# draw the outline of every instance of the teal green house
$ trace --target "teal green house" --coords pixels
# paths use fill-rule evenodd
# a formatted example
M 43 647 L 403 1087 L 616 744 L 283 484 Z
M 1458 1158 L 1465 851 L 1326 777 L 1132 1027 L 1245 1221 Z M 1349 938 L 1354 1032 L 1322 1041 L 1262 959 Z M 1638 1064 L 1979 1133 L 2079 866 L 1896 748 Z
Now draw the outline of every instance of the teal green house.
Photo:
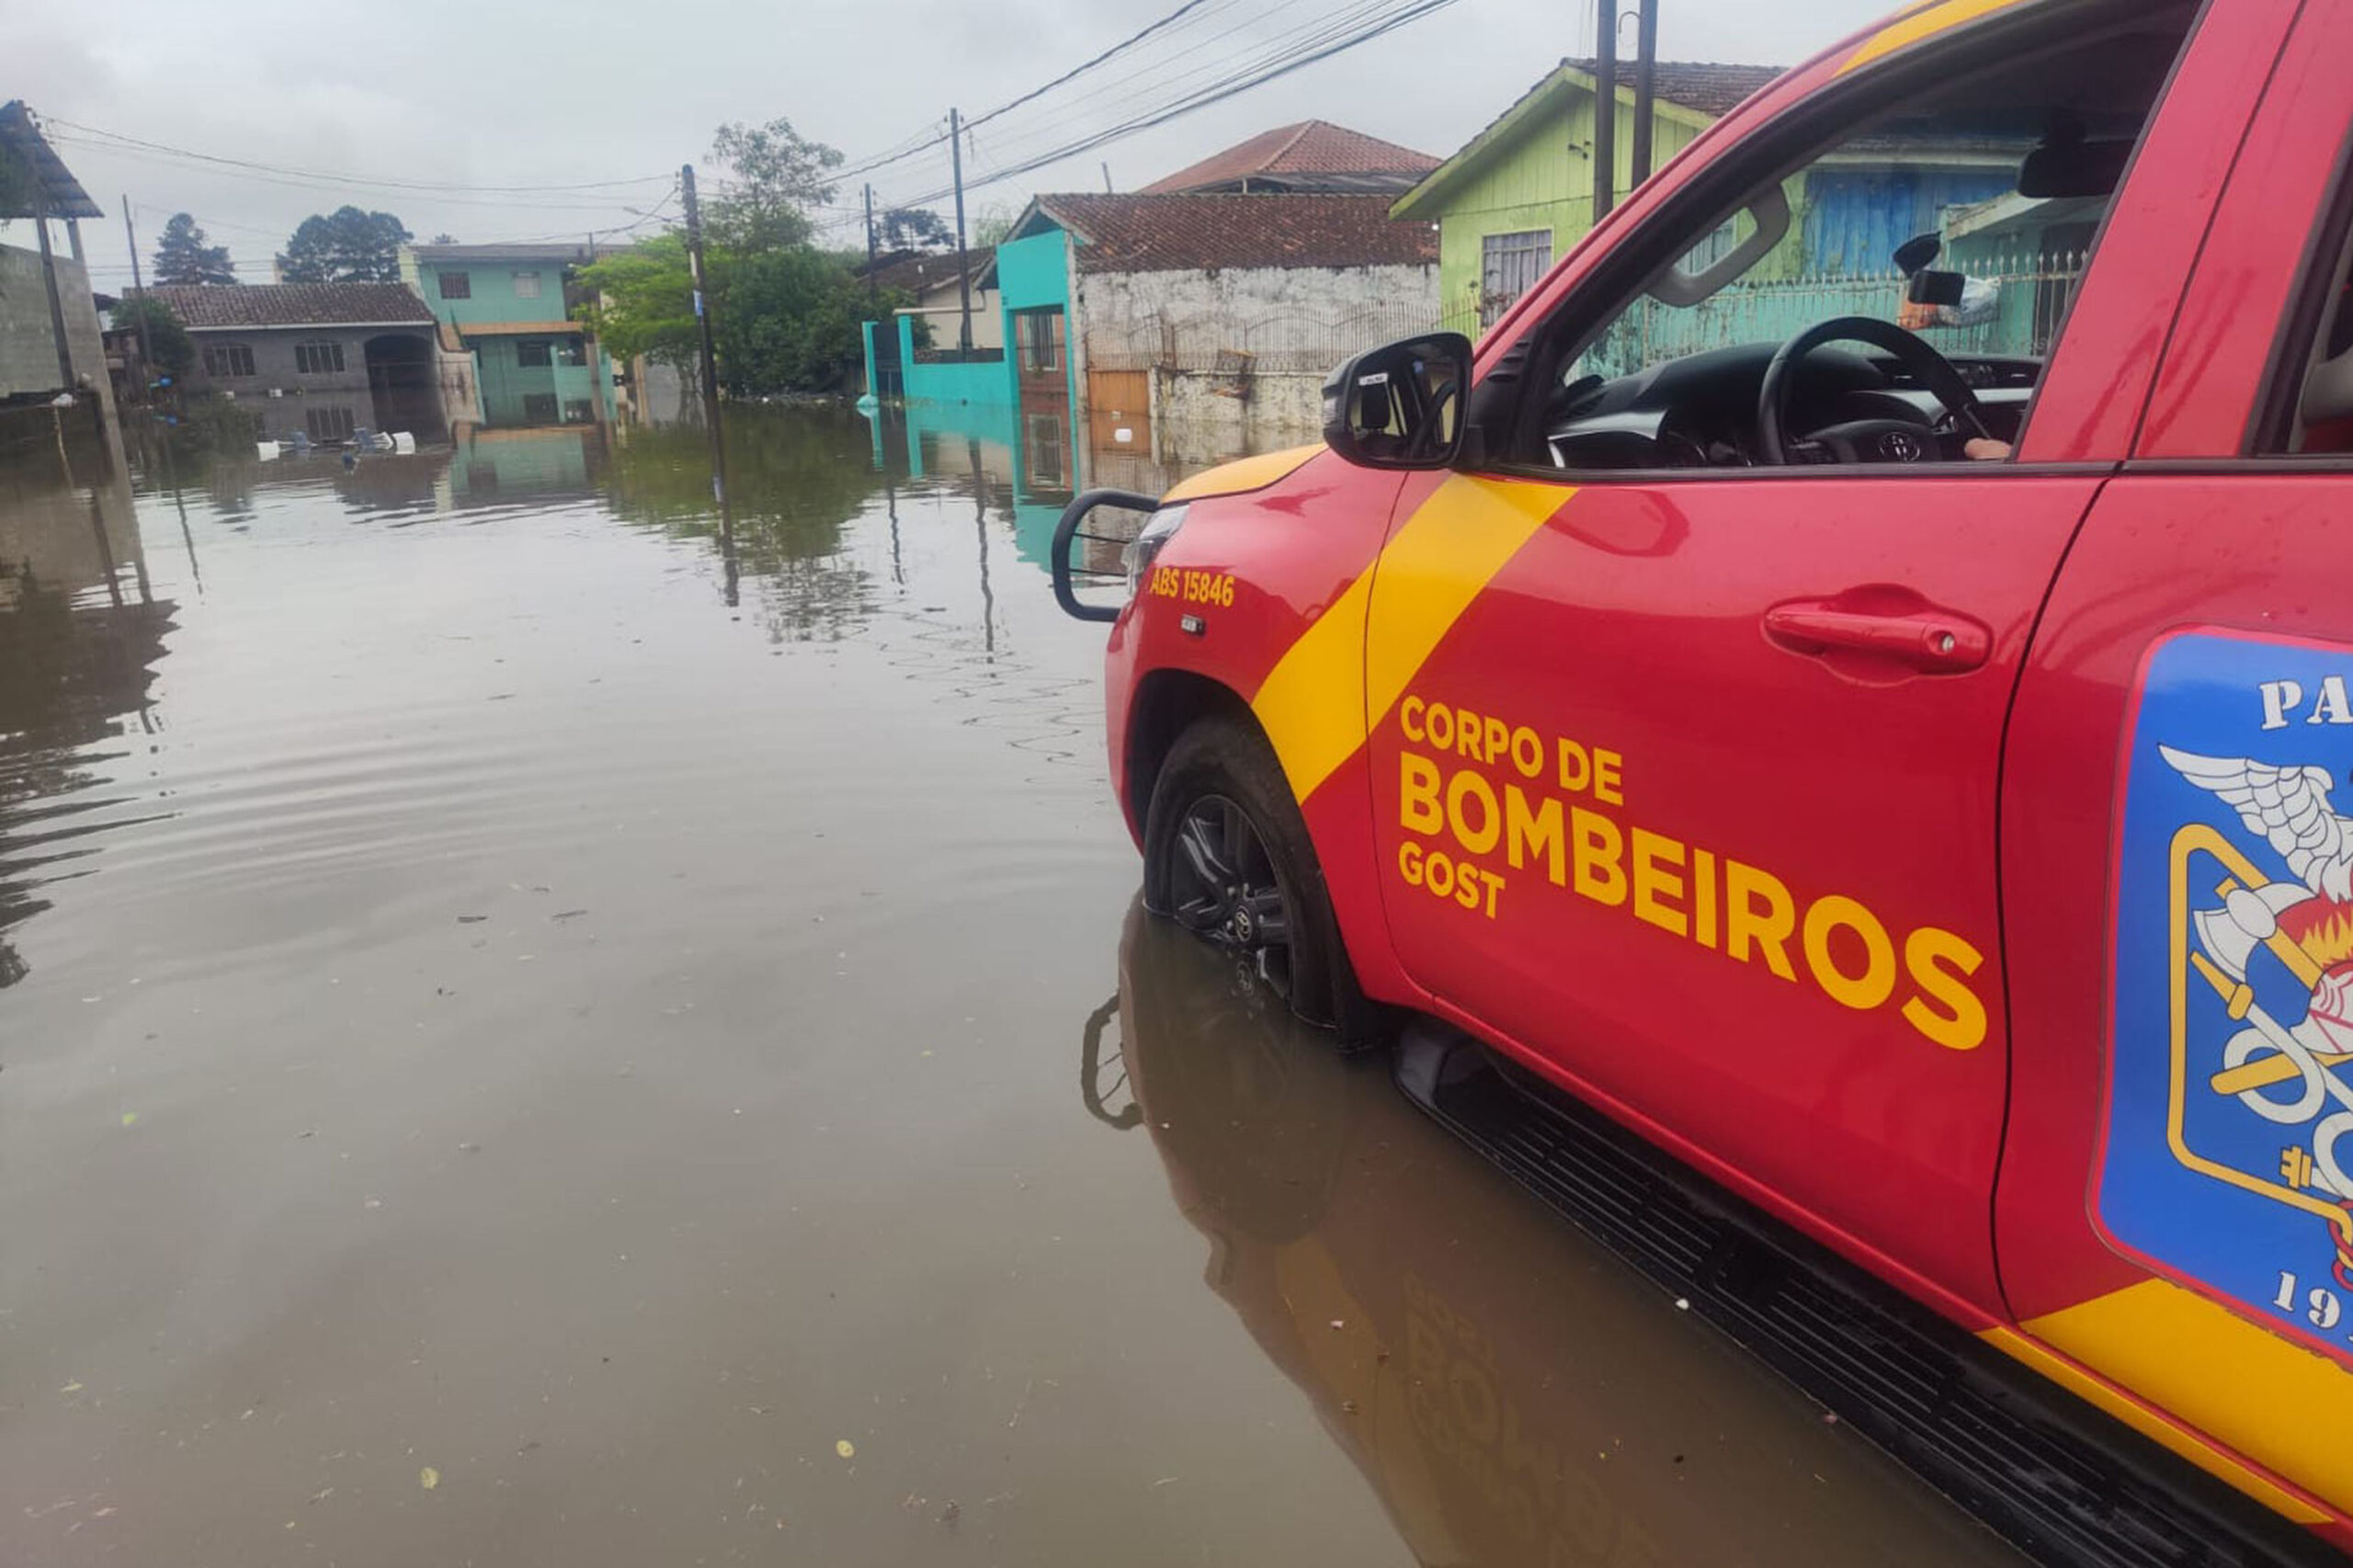
M 454 244 L 404 247 L 402 276 L 442 324 L 443 347 L 469 351 L 474 362 L 482 424 L 496 428 L 608 424 L 613 417 L 613 365 L 594 338 L 568 316 L 573 271 L 591 259 L 585 244 Z

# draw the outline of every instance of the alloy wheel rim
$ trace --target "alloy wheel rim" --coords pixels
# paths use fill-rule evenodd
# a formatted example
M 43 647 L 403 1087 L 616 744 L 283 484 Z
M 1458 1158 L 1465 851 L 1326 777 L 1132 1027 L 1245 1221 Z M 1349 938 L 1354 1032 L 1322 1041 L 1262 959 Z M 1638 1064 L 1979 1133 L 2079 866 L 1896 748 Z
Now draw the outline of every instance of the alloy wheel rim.
M 1233 801 L 1213 793 L 1195 800 L 1179 822 L 1170 850 L 1170 900 L 1173 915 L 1189 930 L 1242 960 L 1286 998 L 1291 983 L 1291 916 L 1263 838 L 1246 812 Z

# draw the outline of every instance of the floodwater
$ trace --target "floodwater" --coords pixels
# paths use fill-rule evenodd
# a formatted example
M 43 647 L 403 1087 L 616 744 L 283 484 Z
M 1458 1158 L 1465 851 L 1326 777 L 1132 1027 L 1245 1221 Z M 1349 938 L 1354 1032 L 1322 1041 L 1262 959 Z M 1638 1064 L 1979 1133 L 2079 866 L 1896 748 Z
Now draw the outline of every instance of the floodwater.
M 1211 956 L 1134 913 L 1138 864 L 1111 806 L 1098 733 L 1100 631 L 1054 612 L 1042 552 L 1073 464 L 1029 426 L 892 422 L 826 410 L 747 412 L 730 427 L 730 526 L 714 515 L 700 431 L 483 433 L 452 452 L 269 463 L 147 438 L 128 467 L 30 438 L 0 457 L 0 1563 L 343 1564 L 1684 1564 L 2006 1562 L 1997 1542 L 1502 1180 L 1402 1101 L 1377 1061 L 1340 1061 Z

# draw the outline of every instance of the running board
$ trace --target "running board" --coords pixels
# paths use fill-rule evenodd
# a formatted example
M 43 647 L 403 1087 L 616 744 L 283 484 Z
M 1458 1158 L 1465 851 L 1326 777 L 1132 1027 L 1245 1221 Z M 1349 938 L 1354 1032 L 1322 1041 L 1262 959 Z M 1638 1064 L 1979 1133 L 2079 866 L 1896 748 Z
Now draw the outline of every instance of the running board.
M 1406 1096 L 1541 1199 L 2032 1559 L 2065 1568 L 2250 1568 L 2346 1562 L 2314 1537 L 2029 1371 L 1583 1105 L 1444 1025 L 1417 1017 L 1400 1034 L 1395 1075 Z

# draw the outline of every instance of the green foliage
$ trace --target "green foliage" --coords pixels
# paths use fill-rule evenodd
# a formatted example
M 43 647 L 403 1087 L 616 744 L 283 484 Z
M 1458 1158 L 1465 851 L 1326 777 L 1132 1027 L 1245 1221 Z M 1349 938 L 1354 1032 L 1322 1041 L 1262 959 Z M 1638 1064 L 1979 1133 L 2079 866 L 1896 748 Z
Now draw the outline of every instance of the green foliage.
M 806 244 L 813 231 L 806 209 L 829 203 L 836 192 L 826 173 L 843 164 L 844 156 L 836 148 L 800 137 L 788 119 L 779 117 L 760 127 L 733 122 L 721 126 L 714 137 L 711 155 L 729 170 L 729 187 L 704 203 L 707 238 L 716 246 L 746 255 Z
M 936 212 L 926 209 L 899 209 L 888 210 L 878 217 L 879 244 L 883 250 L 952 250 L 956 240 L 951 226 Z
M 369 212 L 347 204 L 330 215 L 307 217 L 290 238 L 285 253 L 284 278 L 290 282 L 399 281 L 398 246 L 414 237 L 396 216 L 383 211 Z
M 623 360 L 643 355 L 687 371 L 697 360 L 699 337 L 693 312 L 691 277 L 684 236 L 672 232 L 605 256 L 578 270 L 578 281 L 595 299 L 578 313 L 609 354 Z
M 722 383 L 732 395 L 744 396 L 780 391 L 825 392 L 839 390 L 864 357 L 860 322 L 870 318 L 890 323 L 892 311 L 907 301 L 903 294 L 885 292 L 879 306 L 870 305 L 865 287 L 839 260 L 804 247 L 771 252 L 730 262 L 716 322 Z
M 969 248 L 974 252 L 992 249 L 1008 238 L 1020 210 L 1004 203 L 992 202 L 981 205 L 972 216 L 968 235 Z
M 119 331 L 137 326 L 144 319 L 146 349 L 153 369 L 183 380 L 192 369 L 197 356 L 194 342 L 171 308 L 162 301 L 147 296 L 131 296 L 119 300 L 109 315 L 112 328 Z
M 188 212 L 175 213 L 165 225 L 153 259 L 155 283 L 165 285 L 230 285 L 238 282 L 227 246 L 208 244 L 208 236 Z

